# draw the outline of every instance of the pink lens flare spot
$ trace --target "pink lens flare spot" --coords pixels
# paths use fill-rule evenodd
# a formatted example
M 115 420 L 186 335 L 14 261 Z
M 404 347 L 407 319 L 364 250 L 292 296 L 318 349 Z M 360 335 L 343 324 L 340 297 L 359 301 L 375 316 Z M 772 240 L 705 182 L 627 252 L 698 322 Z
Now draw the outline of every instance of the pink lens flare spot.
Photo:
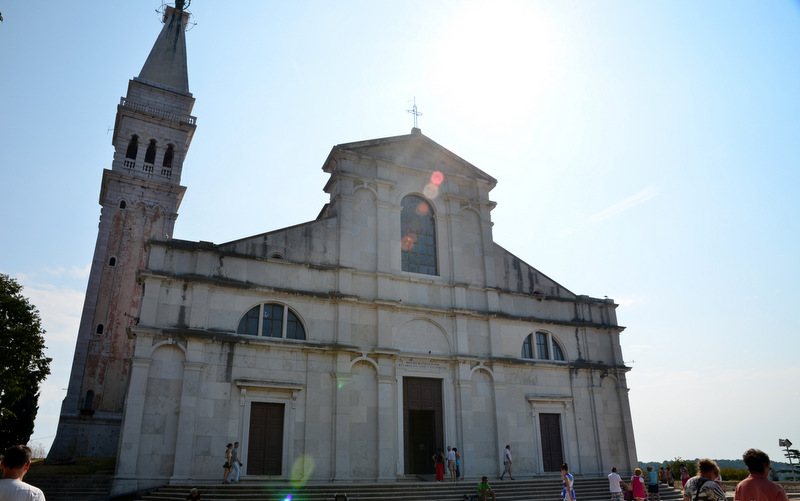
M 439 171 L 437 171 L 432 174 L 431 179 L 432 184 L 437 185 L 437 186 L 442 183 L 443 179 L 443 174 Z

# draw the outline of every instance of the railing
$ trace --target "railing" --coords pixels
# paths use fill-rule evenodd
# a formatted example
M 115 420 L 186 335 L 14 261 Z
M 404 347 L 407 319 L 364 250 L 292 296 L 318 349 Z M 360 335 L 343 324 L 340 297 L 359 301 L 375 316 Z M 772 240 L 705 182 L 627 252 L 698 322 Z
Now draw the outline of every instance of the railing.
M 171 178 L 172 170 L 171 168 L 163 167 L 159 170 L 155 169 L 153 164 L 147 163 L 143 163 L 141 170 L 147 178 L 159 177 L 169 179 Z M 130 171 L 136 171 L 136 164 L 134 160 L 130 159 L 125 159 L 123 164 L 124 168 Z
M 121 97 L 120 102 L 120 106 L 175 121 L 192 125 L 196 125 L 196 117 L 189 115 L 183 115 L 164 109 L 129 100 L 124 97 Z

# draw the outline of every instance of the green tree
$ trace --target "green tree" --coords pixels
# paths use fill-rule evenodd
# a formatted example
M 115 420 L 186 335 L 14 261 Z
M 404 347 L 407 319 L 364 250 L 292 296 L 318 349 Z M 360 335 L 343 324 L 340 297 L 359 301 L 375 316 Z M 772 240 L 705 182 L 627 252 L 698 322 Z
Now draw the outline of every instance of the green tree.
M 14 279 L 5 274 L 0 274 L 0 451 L 11 445 L 27 443 L 33 431 L 33 425 L 38 409 L 39 388 L 41 383 L 50 373 L 49 365 L 52 359 L 44 356 L 44 335 L 38 310 L 21 294 L 22 286 Z
M 687 467 L 690 476 L 695 476 L 697 473 L 697 467 L 696 460 L 685 460 L 679 457 L 675 457 L 672 461 L 666 461 L 666 467 L 668 467 L 672 473 L 675 480 L 680 482 L 681 476 L 680 467 L 682 463 Z
M 749 472 L 746 468 L 744 469 L 739 469 L 727 466 L 723 467 L 720 467 L 720 475 L 724 481 L 739 481 L 744 479 L 749 476 Z

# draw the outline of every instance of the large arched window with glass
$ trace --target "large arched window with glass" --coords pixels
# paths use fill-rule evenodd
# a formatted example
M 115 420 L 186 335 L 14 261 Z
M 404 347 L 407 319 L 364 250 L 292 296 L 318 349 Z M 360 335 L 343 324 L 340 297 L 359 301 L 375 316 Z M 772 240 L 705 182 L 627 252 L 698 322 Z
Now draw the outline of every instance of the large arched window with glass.
M 419 196 L 409 195 L 402 200 L 401 225 L 401 248 L 402 270 L 405 271 L 433 275 L 438 275 L 436 244 L 435 221 L 432 206 L 425 200 Z
M 302 340 L 306 339 L 304 327 L 296 313 L 286 305 L 274 303 L 264 303 L 256 306 L 249 310 L 242 318 L 237 329 L 238 334 L 278 338 Z
M 564 352 L 556 339 L 550 333 L 544 332 L 537 332 L 527 336 L 523 342 L 521 353 L 521 357 L 524 358 L 559 361 L 565 361 Z

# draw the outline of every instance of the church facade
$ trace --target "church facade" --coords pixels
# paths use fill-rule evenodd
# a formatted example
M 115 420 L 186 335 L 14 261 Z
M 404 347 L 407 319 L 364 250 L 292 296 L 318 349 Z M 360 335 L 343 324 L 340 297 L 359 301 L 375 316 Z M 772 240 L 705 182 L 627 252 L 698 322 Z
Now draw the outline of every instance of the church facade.
M 181 196 L 180 173 L 195 125 L 185 73 L 184 11 L 168 8 L 164 29 L 145 67 L 118 109 L 114 164 L 104 175 L 100 232 L 86 302 L 70 385 L 52 455 L 117 455 L 114 492 L 124 492 L 169 482 L 184 483 L 219 478 L 226 443 L 240 441 L 245 479 L 294 478 L 315 481 L 389 481 L 432 472 L 434 451 L 447 445 L 458 447 L 468 478 L 500 473 L 504 445 L 512 445 L 517 475 L 554 473 L 565 460 L 575 473 L 594 474 L 637 462 L 626 380 L 615 302 L 573 293 L 493 241 L 490 192 L 498 181 L 413 128 L 410 134 L 337 145 L 323 162 L 330 199 L 315 220 L 226 243 L 192 242 L 170 238 Z M 144 151 L 130 153 L 134 142 Z M 105 431 L 93 440 L 92 430 Z

